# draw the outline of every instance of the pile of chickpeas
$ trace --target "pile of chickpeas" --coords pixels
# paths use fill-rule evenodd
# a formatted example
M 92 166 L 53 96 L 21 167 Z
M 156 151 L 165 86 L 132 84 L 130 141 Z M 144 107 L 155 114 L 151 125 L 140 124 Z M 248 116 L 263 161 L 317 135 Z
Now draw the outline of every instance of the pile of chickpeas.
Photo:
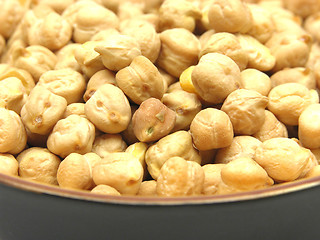
M 319 102 L 320 70 L 320 0 L 104 0 L 2 0 L 0 4 L 0 129 L 0 172 L 29 180 L 61 187 L 108 195 L 155 196 L 164 197 L 225 194 L 268 188 L 274 185 L 320 175 L 320 106 Z

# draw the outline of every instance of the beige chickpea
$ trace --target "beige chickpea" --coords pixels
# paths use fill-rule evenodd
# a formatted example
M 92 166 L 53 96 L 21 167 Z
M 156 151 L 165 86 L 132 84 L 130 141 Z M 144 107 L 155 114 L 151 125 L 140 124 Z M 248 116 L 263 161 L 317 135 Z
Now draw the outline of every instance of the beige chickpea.
M 215 160 L 215 163 L 226 164 L 238 158 L 242 157 L 246 157 L 253 158 L 255 153 L 256 148 L 262 144 L 262 142 L 255 138 L 251 136 L 247 136 L 243 135 L 245 136 L 238 136 L 234 137 L 230 146 L 224 148 L 218 149 Z
M 136 56 L 133 60 L 129 66 L 122 69 L 116 74 L 116 81 L 118 86 L 131 100 L 137 104 L 140 104 L 144 101 L 150 98 L 154 98 L 161 99 L 164 93 L 164 81 L 161 75 L 156 66 L 147 58 L 143 56 Z
M 5 109 L 0 107 L 0 153 L 4 153 L 17 154 L 21 152 L 25 147 L 27 142 L 27 137 L 25 129 L 19 115 L 13 111 Z
M 161 101 L 168 107 L 174 111 L 176 115 L 176 119 L 174 127 L 172 131 L 174 132 L 178 130 L 185 130 L 189 129 L 191 123 L 196 114 L 201 111 L 201 103 L 196 94 L 185 92 L 187 91 L 175 91 L 171 93 L 164 94 Z
M 64 158 L 71 153 L 76 153 L 83 154 L 87 153 L 91 151 L 95 135 L 95 127 L 90 121 L 85 118 L 81 117 L 77 115 L 71 115 L 66 118 L 59 120 L 54 127 L 48 138 L 47 142 L 47 146 L 49 150 L 60 157 Z
M 19 164 L 19 176 L 22 178 L 39 182 L 49 184 L 57 185 L 57 174 L 58 168 L 61 162 L 61 160 L 55 155 L 45 148 L 35 147 L 22 151 L 17 157 Z
M 251 135 L 255 133 L 260 129 L 263 124 L 265 120 L 265 109 L 268 104 L 268 98 L 253 90 L 239 89 L 230 94 L 226 99 L 222 105 L 221 110 L 227 113 L 232 123 L 234 132 L 237 134 L 242 134 Z
M 200 43 L 196 36 L 189 31 L 183 28 L 175 28 L 167 30 L 160 33 L 161 46 L 161 50 L 159 56 L 157 60 L 157 64 L 167 72 L 175 77 L 179 77 L 182 72 L 187 68 L 192 65 L 196 64 L 198 60 L 198 56 L 200 49 Z
M 74 25 L 76 20 L 77 14 L 82 8 L 89 8 L 92 6 L 97 6 L 97 4 L 100 8 L 102 6 L 100 5 L 94 1 L 89 0 L 89 1 L 84 0 L 86 1 L 80 0 L 82 1 L 76 1 L 65 8 L 66 9 L 62 12 L 61 16 L 65 19 L 72 25 Z
M 204 186 L 202 192 L 205 195 L 213 195 L 217 193 L 218 187 L 221 181 L 221 169 L 227 164 L 207 164 L 203 166 L 202 167 L 205 176 L 204 181 Z
M 137 142 L 132 144 L 125 149 L 125 153 L 126 152 L 131 154 L 138 159 L 142 166 L 144 170 L 144 175 L 143 179 L 145 179 L 147 175 L 147 167 L 145 159 L 146 152 L 149 146 L 148 145 L 148 144 L 141 142 Z
M 17 50 L 22 49 L 27 47 L 27 43 L 24 41 L 20 39 L 18 39 L 13 41 L 12 41 L 10 45 L 9 46 L 9 41 L 6 46 L 6 47 L 1 55 L 1 61 L 2 63 L 6 63 L 12 65 L 14 65 L 15 60 L 14 57 L 13 52 L 14 54 Z
M 117 87 L 111 84 L 104 84 L 98 88 L 91 98 L 86 102 L 85 107 L 85 112 L 89 120 L 100 130 L 106 133 L 119 133 L 127 128 L 131 118 L 131 112 L 130 105 L 128 100 L 122 91 Z
M 113 35 L 118 35 L 120 34 L 119 30 L 118 30 L 114 28 L 109 28 L 102 30 L 98 32 L 94 35 L 91 37 L 91 41 L 103 41 L 108 39 Z
M 298 119 L 301 113 L 305 108 L 314 103 L 319 103 L 319 97 L 317 92 L 313 89 L 309 90 L 308 88 L 301 84 L 297 83 L 285 83 L 287 84 L 282 84 L 275 87 L 271 90 L 268 96 L 269 100 L 268 109 L 282 122 L 287 125 L 298 125 Z
M 234 136 L 232 124 L 228 115 L 224 112 L 220 110 L 213 108 L 207 108 L 200 111 L 195 117 L 191 123 L 190 128 L 190 132 L 192 136 L 193 142 L 197 149 L 202 150 L 207 150 L 225 147 L 229 146 L 232 142 L 233 136 Z
M 140 186 L 139 190 L 137 194 L 139 196 L 156 196 L 157 194 L 156 187 L 157 189 L 157 182 L 154 180 L 149 180 L 147 181 L 143 181 Z
M 173 83 L 169 86 L 168 87 L 166 93 L 171 93 L 175 91 L 184 91 L 181 86 L 180 83 L 181 82 L 176 82 L 174 83 Z
M 121 196 L 121 194 L 114 188 L 110 186 L 102 184 L 99 185 L 95 187 L 91 190 L 91 193 L 97 194 L 116 196 Z
M 298 67 L 294 68 L 286 68 L 275 73 L 270 77 L 272 85 L 272 87 L 278 86 L 278 85 L 286 83 L 299 83 L 305 86 L 309 89 L 315 89 L 316 87 L 316 81 L 314 73 L 311 69 L 303 67 Z
M 74 114 L 78 115 L 82 117 L 85 117 L 86 119 L 85 110 L 85 104 L 83 103 L 72 103 L 68 105 L 67 106 L 62 116 L 62 118 L 66 118 L 71 115 Z
M 240 71 L 238 65 L 229 57 L 225 55 L 218 53 L 209 53 L 203 56 L 202 56 L 198 65 L 196 65 L 192 71 L 191 78 L 193 84 L 196 92 L 202 99 L 208 102 L 213 104 L 217 104 L 222 103 L 229 94 L 240 87 Z
M 241 77 L 240 79 L 241 85 L 244 89 L 257 91 L 258 92 L 264 96 L 268 95 L 271 89 L 272 83 L 269 76 L 263 72 L 260 71 L 256 69 L 249 68 L 244 70 L 241 73 Z
M 306 178 L 310 178 L 320 176 L 320 165 L 316 165 L 318 166 L 315 166 L 309 171 L 305 177 Z
M 64 97 L 67 101 L 68 104 L 78 102 L 82 97 L 86 87 L 86 82 L 83 76 L 78 72 L 74 70 L 67 68 L 68 69 L 50 70 L 41 75 L 37 85 L 46 88 L 55 94 Z
M 139 141 L 135 135 L 133 129 L 132 118 L 131 118 L 129 123 L 127 127 L 124 131 L 121 132 L 121 134 L 123 138 L 126 142 L 126 143 L 131 144 L 138 142 L 140 142 Z M 131 104 L 130 106 L 132 114 L 133 115 L 138 108 L 139 106 Z
M 177 82 L 177 78 L 171 75 L 164 70 L 160 68 L 158 68 L 159 71 L 162 76 L 162 77 L 164 81 L 164 90 L 165 90 L 164 92 L 166 93 L 170 85 L 171 85 L 176 82 Z
M 30 131 L 30 132 L 45 135 L 50 133 L 57 121 L 61 119 L 64 112 L 67 106 L 67 102 L 64 98 L 52 93 L 44 87 L 36 86 L 31 92 L 25 104 L 22 108 L 21 113 L 21 119 L 24 124 Z
M 113 35 L 109 38 L 102 41 L 93 49 L 100 54 L 103 65 L 108 69 L 114 71 L 118 71 L 125 67 L 130 65 L 134 58 L 141 55 L 140 45 L 133 37 L 119 34 L 120 35 Z
M 271 50 L 270 49 L 253 37 L 249 35 L 243 34 L 237 34 L 237 36 L 240 42 L 240 44 L 242 48 L 248 55 L 248 63 L 247 67 L 249 68 L 253 68 L 264 72 L 273 69 L 276 63 L 276 58 L 272 54 Z
M 196 20 L 201 18 L 201 14 L 200 10 L 197 5 L 190 1 L 184 0 L 165 0 L 162 4 L 159 9 L 159 28 L 161 32 L 168 29 L 177 28 L 184 28 L 192 32 L 193 32 L 196 26 Z
M 202 48 L 199 54 L 199 58 L 208 53 L 214 53 L 214 52 L 223 54 L 231 58 L 238 66 L 241 71 L 245 69 L 248 63 L 248 57 L 247 53 L 243 50 L 237 37 L 234 35 L 230 33 L 223 32 L 221 33 L 216 33 L 211 36 L 206 43 Z
M 288 131 L 285 125 L 277 119 L 275 115 L 271 112 L 267 110 L 265 110 L 265 120 L 261 128 L 252 136 L 263 142 L 269 139 L 279 137 L 288 137 Z
M 132 154 L 123 152 L 121 153 L 113 153 L 108 155 L 93 167 L 93 179 L 96 185 L 103 184 L 109 185 L 115 189 L 122 194 L 127 195 L 135 195 L 139 190 L 142 180 L 143 174 L 143 170 L 142 166 L 137 158 L 135 158 Z
M 124 20 L 136 18 L 143 15 L 143 7 L 144 7 L 142 3 L 138 1 L 122 1 L 118 8 L 117 14 L 120 20 L 120 21 L 124 21 Z
M 75 43 L 69 43 L 56 52 L 57 60 L 57 62 L 54 68 L 55 70 L 67 68 L 70 68 L 81 73 L 81 68 L 79 64 L 75 58 L 75 54 L 77 51 L 81 46 L 81 44 Z
M 208 14 L 209 22 L 210 27 L 214 29 L 215 31 L 220 32 L 227 32 L 234 33 L 239 32 L 244 33 L 248 32 L 251 28 L 253 24 L 253 20 L 251 12 L 246 3 L 245 3 L 240 0 L 213 0 L 210 6 Z
M 320 148 L 316 148 L 318 149 L 310 149 L 310 150 L 317 160 L 319 165 L 320 163 Z
M 123 140 L 121 135 L 119 134 L 103 134 L 101 135 L 96 137 L 93 143 L 92 150 L 92 152 L 96 153 L 98 155 L 102 158 L 106 157 L 109 154 L 115 152 L 123 152 L 126 150 L 127 146 L 126 142 Z
M 53 10 L 54 9 L 57 13 L 62 14 L 65 9 L 70 5 L 74 3 L 77 0 L 57 0 L 53 1 L 49 0 L 33 0 L 32 3 L 35 4 L 42 4 L 50 6 Z
M 0 173 L 8 174 L 9 175 L 18 176 L 18 172 L 19 164 L 15 157 L 13 155 L 9 154 L 5 154 L 1 153 L 0 156 Z
M 87 190 L 92 189 L 95 185 L 93 181 L 92 174 L 92 170 L 95 165 L 102 159 L 95 154 L 91 153 L 86 153 L 88 154 L 83 155 L 76 153 L 71 153 L 63 160 L 59 166 L 57 173 L 57 179 L 58 183 L 61 188 L 68 188 L 82 190 Z
M 290 33 L 288 32 L 295 34 L 300 34 L 304 33 L 305 35 L 306 31 L 302 28 L 302 19 L 296 15 L 295 15 L 291 12 L 287 12 L 289 13 L 288 16 L 282 16 L 281 15 L 282 14 L 272 13 L 272 18 L 275 25 L 276 30 L 273 34 L 285 32 Z M 281 16 L 278 16 L 277 18 L 277 15 L 279 15 Z
M 313 72 L 316 80 L 316 84 L 319 89 L 320 83 L 320 47 L 317 43 L 313 43 L 311 47 L 309 58 L 306 64 L 306 67 L 311 69 Z
M 133 131 L 136 137 L 142 142 L 150 142 L 155 141 L 165 136 L 170 133 L 174 126 L 176 117 L 175 112 L 166 106 L 159 100 L 155 98 L 149 98 L 141 103 L 140 107 L 137 110 L 132 117 L 132 121 Z
M 186 196 L 199 195 L 202 193 L 203 186 L 204 182 L 204 171 L 198 163 L 191 161 L 187 161 L 180 157 L 172 157 L 165 162 L 160 171 L 159 177 L 158 177 L 156 190 L 158 195 L 164 197 Z
M 201 47 L 202 50 L 206 44 L 213 34 L 214 35 L 216 33 L 213 29 L 209 29 L 211 30 L 208 30 L 203 33 L 199 36 L 199 40 Z
M 190 134 L 186 131 L 177 131 L 166 136 L 162 138 L 151 146 L 148 149 L 145 156 L 145 160 L 147 164 L 150 175 L 155 179 L 159 178 L 160 170 L 163 165 L 169 158 L 177 156 L 187 160 L 196 162 L 200 164 L 201 162 L 201 158 L 197 150 L 193 147 L 192 138 Z
M 283 0 L 284 7 L 296 14 L 302 17 L 306 17 L 320 10 L 320 2 L 316 0 Z
M 21 48 L 17 49 L 16 50 L 13 54 L 13 58 L 14 64 L 15 67 L 23 69 L 29 72 L 32 76 L 36 83 L 39 79 L 41 75 L 47 71 L 54 69 L 55 64 L 56 66 L 57 59 L 56 55 L 48 49 L 42 46 L 38 45 L 34 45 L 25 48 Z
M 301 147 L 307 152 L 308 152 L 309 156 L 307 163 L 304 169 L 299 177 L 299 178 L 303 178 L 306 177 L 313 168 L 319 165 L 319 164 L 316 157 L 312 152 L 310 149 L 305 148 Z
M 307 17 L 304 23 L 304 29 L 312 36 L 314 41 L 316 42 L 320 42 L 320 34 L 318 30 L 320 26 L 320 13 L 318 12 L 315 13 Z
M 291 139 L 287 138 L 273 138 L 263 142 L 262 145 L 257 148 L 255 153 L 254 160 L 267 171 L 268 175 L 272 178 L 277 182 L 281 182 L 292 181 L 298 179 L 302 174 L 304 170 L 308 164 L 311 156 L 310 150 L 305 149 L 301 147 L 298 143 Z

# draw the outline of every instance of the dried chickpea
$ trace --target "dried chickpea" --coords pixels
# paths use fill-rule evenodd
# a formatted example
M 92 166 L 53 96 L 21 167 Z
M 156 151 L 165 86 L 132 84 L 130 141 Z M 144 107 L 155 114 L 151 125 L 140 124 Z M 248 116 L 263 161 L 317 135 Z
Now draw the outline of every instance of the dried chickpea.
M 157 182 L 154 180 L 151 180 L 147 181 L 143 181 L 140 186 L 139 190 L 137 194 L 139 196 L 156 196 L 157 194 L 156 187 L 157 189 Z
M 221 181 L 221 169 L 226 165 L 224 164 L 207 164 L 203 166 L 202 167 L 205 176 L 204 181 L 204 186 L 202 192 L 205 195 L 212 195 L 216 194 L 219 185 Z
M 124 131 L 121 132 L 121 134 L 123 138 L 126 142 L 126 143 L 131 144 L 138 142 L 140 142 L 139 141 L 135 135 L 133 129 L 132 118 L 131 118 L 129 123 L 127 127 Z M 133 104 L 129 107 L 131 108 L 132 116 L 138 108 L 138 106 Z
M 77 115 L 71 115 L 66 118 L 59 120 L 54 127 L 48 138 L 47 142 L 47 146 L 49 150 L 60 157 L 64 158 L 71 153 L 76 153 L 83 154 L 87 153 L 91 151 L 95 135 L 95 127 L 90 121 L 85 118 L 81 117 Z
M 191 161 L 187 161 L 180 157 L 172 157 L 165 162 L 160 171 L 159 178 L 158 176 L 156 191 L 158 195 L 163 197 L 186 196 L 197 195 L 201 194 L 203 188 L 204 180 L 204 171 L 198 163 Z
M 268 104 L 268 98 L 253 90 L 239 89 L 233 92 L 227 97 L 222 106 L 221 109 L 223 111 L 228 115 L 232 123 L 234 132 L 237 134 L 242 134 L 251 135 L 255 133 L 260 129 L 263 124 L 265 120 L 265 109 Z
M 117 87 L 111 84 L 105 84 L 100 86 L 92 96 L 85 104 L 85 112 L 89 120 L 100 130 L 106 133 L 119 133 L 127 128 L 131 118 L 131 112 L 130 105 L 128 100 L 122 91 Z
M 71 115 L 74 114 L 78 115 L 82 117 L 86 118 L 85 111 L 85 104 L 83 103 L 72 103 L 68 105 L 67 106 L 63 114 L 62 118 L 66 118 Z
M 187 160 L 196 162 L 200 164 L 201 162 L 201 158 L 197 150 L 193 146 L 191 135 L 186 131 L 177 131 L 166 136 L 162 138 L 151 146 L 148 149 L 145 156 L 145 160 L 147 164 L 150 175 L 156 180 L 159 176 L 160 170 L 163 165 L 169 158 L 177 156 Z
M 143 5 L 141 2 L 137 1 L 122 1 L 118 8 L 117 14 L 120 20 L 120 21 L 124 21 L 124 20 L 136 18 L 143 15 Z
M 313 154 L 315 157 L 319 165 L 320 163 L 320 148 L 316 148 L 318 149 L 310 149 L 310 150 Z
M 190 131 L 195 147 L 200 150 L 207 150 L 225 147 L 229 146 L 232 142 L 233 136 L 234 136 L 232 124 L 228 115 L 224 112 L 220 110 L 213 108 L 207 108 L 202 110 L 196 115 L 191 123 L 190 127 Z
M 124 152 L 127 147 L 127 145 L 120 134 L 103 134 L 101 135 L 96 137 L 93 143 L 92 150 L 92 152 L 96 153 L 98 155 L 102 158 L 106 157 L 106 155 L 107 155 L 114 152 Z
M 142 142 L 150 142 L 155 141 L 165 136 L 170 133 L 174 126 L 176 117 L 175 112 L 166 106 L 159 100 L 155 98 L 149 98 L 141 103 L 140 107 L 137 110 L 132 117 L 132 124 L 134 133 L 137 138 Z
M 307 17 L 304 23 L 304 29 L 312 36 L 314 41 L 319 43 L 320 41 L 320 34 L 318 30 L 320 26 L 320 13 L 318 12 L 315 13 Z
M 180 85 L 183 90 L 190 93 L 195 93 L 196 95 L 196 91 L 194 86 L 192 82 L 192 71 L 194 70 L 195 66 L 190 66 L 182 72 L 179 78 Z
M 207 42 L 211 37 L 212 35 L 216 33 L 213 29 L 209 29 L 211 30 L 208 30 L 203 33 L 199 36 L 199 40 L 201 47 L 201 49 L 205 46 Z
M 112 187 L 122 194 L 127 195 L 135 195 L 139 190 L 142 181 L 143 175 L 143 169 L 138 159 L 129 153 L 122 152 L 120 153 L 113 153 L 108 155 L 99 162 L 93 167 L 93 179 L 96 185 L 104 184 Z
M 137 142 L 132 144 L 125 149 L 125 153 L 126 152 L 131 154 L 138 159 L 142 166 L 144 170 L 144 179 L 146 176 L 147 170 L 146 161 L 145 163 L 145 158 L 146 152 L 148 148 L 148 145 L 145 143 L 141 142 Z
M 81 100 L 86 87 L 86 82 L 83 76 L 78 72 L 69 68 L 66 69 L 50 70 L 42 74 L 39 80 L 37 86 L 41 86 L 46 88 L 55 94 L 64 97 L 67 101 L 68 104 L 75 103 Z
M 257 91 L 258 92 L 264 96 L 268 95 L 271 89 L 272 84 L 271 83 L 270 77 L 266 74 L 256 69 L 249 68 L 244 70 L 239 74 L 241 74 L 241 78 L 240 79 L 241 85 L 244 89 Z
M 164 93 L 164 81 L 162 76 L 158 70 L 149 59 L 143 56 L 136 56 L 133 60 L 129 66 L 122 69 L 116 74 L 116 81 L 118 86 L 134 103 L 139 104 L 146 100 L 150 98 L 154 98 L 161 99 Z
M 180 82 L 176 82 L 174 83 L 169 86 L 168 87 L 166 93 L 171 93 L 175 91 L 180 91 L 185 89 L 182 89 Z
M 319 103 L 319 97 L 317 92 L 313 89 L 309 90 L 308 88 L 301 84 L 297 83 L 285 83 L 287 84 L 282 84 L 275 87 L 271 90 L 268 96 L 269 100 L 268 109 L 282 122 L 287 125 L 298 125 L 298 119 L 301 113 L 305 108 L 314 103 Z
M 179 77 L 184 70 L 190 66 L 196 64 L 198 60 L 198 56 L 200 49 L 200 43 L 196 36 L 189 31 L 183 28 L 174 28 L 172 29 L 166 30 L 160 33 L 161 46 L 161 50 L 159 56 L 157 60 L 157 64 L 167 72 L 175 77 Z
M 162 69 L 160 68 L 158 68 L 159 71 L 162 76 L 162 77 L 164 81 L 164 87 L 165 91 L 163 92 L 167 92 L 169 86 L 176 82 L 177 82 L 177 78 L 171 75 Z
M 75 43 L 69 43 L 56 52 L 57 60 L 57 62 L 54 68 L 55 70 L 67 68 L 70 68 L 81 73 L 81 68 L 79 64 L 75 58 L 75 55 L 78 50 L 81 46 L 81 44 Z
M 49 0 L 33 0 L 32 3 L 35 4 L 42 4 L 50 6 L 53 9 L 58 13 L 61 14 L 69 5 L 73 4 L 76 0 L 57 0 L 53 1 Z
M 36 86 L 31 92 L 25 104 L 22 108 L 21 113 L 21 119 L 26 127 L 30 132 L 45 135 L 50 133 L 57 121 L 61 119 L 63 114 L 66 109 L 67 105 L 67 101 L 62 97 L 52 93 L 45 88 L 40 86 Z
M 316 165 L 318 166 L 314 166 L 306 175 L 305 178 L 309 178 L 313 177 L 320 176 L 320 165 Z
M 230 146 L 224 148 L 218 149 L 215 159 L 215 163 L 226 164 L 238 158 L 242 157 L 246 157 L 253 158 L 255 153 L 256 148 L 262 144 L 262 142 L 255 138 L 251 136 L 247 136 L 243 135 L 245 136 L 238 136 L 234 137 Z
M 21 152 L 26 146 L 27 138 L 26 132 L 23 124 L 21 120 L 19 115 L 13 111 L 5 109 L 0 107 L 0 153 L 4 153 L 17 154 Z
M 91 41 L 103 41 L 110 38 L 113 35 L 118 35 L 120 34 L 119 30 L 112 28 L 108 28 L 103 30 L 102 30 L 98 32 L 94 35 L 92 36 Z
M 61 160 L 47 149 L 38 147 L 34 147 L 23 151 L 17 157 L 19 164 L 19 176 L 25 179 L 31 180 L 43 183 L 57 185 L 57 174 L 58 168 L 61 162 Z
M 15 157 L 14 156 L 10 154 L 6 154 L 0 153 L 0 173 L 8 174 L 9 175 L 18 176 L 18 172 L 19 164 Z
M 121 196 L 121 194 L 114 188 L 110 186 L 102 184 L 99 185 L 95 187 L 91 190 L 91 193 L 106 195 L 119 196 Z
M 10 46 L 8 42 L 7 45 L 3 52 L 1 56 L 1 61 L 2 63 L 6 63 L 12 65 L 14 65 L 14 61 L 15 61 L 13 53 L 15 53 L 17 50 L 22 49 L 27 47 L 27 43 L 24 41 L 20 39 L 11 42 Z
M 317 43 L 313 43 L 311 47 L 311 51 L 310 52 L 309 58 L 306 64 L 306 67 L 311 69 L 313 72 L 316 80 L 316 84 L 319 89 L 320 83 L 320 48 Z
M 296 14 L 302 17 L 306 17 L 320 10 L 320 2 L 317 0 L 283 0 L 284 7 Z

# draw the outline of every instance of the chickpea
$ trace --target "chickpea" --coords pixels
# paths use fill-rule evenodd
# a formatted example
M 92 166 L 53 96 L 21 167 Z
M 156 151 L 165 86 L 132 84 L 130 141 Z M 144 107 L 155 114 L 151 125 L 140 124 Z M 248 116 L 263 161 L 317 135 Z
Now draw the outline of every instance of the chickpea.
M 92 178 L 92 168 L 102 159 L 94 153 L 88 153 L 83 155 L 76 153 L 71 153 L 62 161 L 58 169 L 57 174 L 57 180 L 60 187 L 65 188 L 69 188 L 83 190 L 87 190 L 92 189 L 95 185 Z
M 117 14 L 120 20 L 120 21 L 124 21 L 124 20 L 136 18 L 143 15 L 143 5 L 141 2 L 137 1 L 122 1 L 118 8 Z
M 230 146 L 224 148 L 218 149 L 215 160 L 215 163 L 226 164 L 238 158 L 242 157 L 246 157 L 253 158 L 257 147 L 261 145 L 263 143 L 262 142 L 255 138 L 251 136 L 238 136 L 234 137 Z
M 112 28 L 109 28 L 102 30 L 98 32 L 94 35 L 92 36 L 91 41 L 98 41 L 100 42 L 108 39 L 113 35 L 118 35 L 121 33 L 116 29 Z
M 226 113 L 220 110 L 213 108 L 207 108 L 200 111 L 195 117 L 191 123 L 190 127 L 190 131 L 193 141 L 193 142 L 197 149 L 202 150 L 207 150 L 226 147 L 230 145 L 234 136 L 233 132 L 233 128 L 230 119 Z
M 140 104 L 144 101 L 150 98 L 154 98 L 161 99 L 164 93 L 164 81 L 161 74 L 158 70 L 149 59 L 143 56 L 135 57 L 129 66 L 122 69 L 116 74 L 116 81 L 118 86 L 131 100 L 137 104 Z
M 4 63 L 11 64 L 9 65 L 13 66 L 15 61 L 13 52 L 14 53 L 19 50 L 22 49 L 26 48 L 27 46 L 26 42 L 20 39 L 13 41 L 12 42 L 9 46 L 9 42 L 8 42 L 6 47 L 3 51 L 2 55 L 1 56 L 1 62 Z
M 298 119 L 301 113 L 305 108 L 314 103 L 319 103 L 319 97 L 315 89 L 310 90 L 306 87 L 301 84 L 295 83 L 285 83 L 287 84 L 282 84 L 275 87 L 271 90 L 268 96 L 269 100 L 268 109 L 282 122 L 287 125 L 298 125 Z
M 81 117 L 77 115 L 71 115 L 66 118 L 59 120 L 54 127 L 48 138 L 47 142 L 47 146 L 50 151 L 55 154 L 63 158 L 67 156 L 71 153 L 76 153 L 83 154 L 87 153 L 91 151 L 95 135 L 95 127 L 90 121 L 85 118 Z
M 169 158 L 177 156 L 187 160 L 196 162 L 200 164 L 201 162 L 201 158 L 197 150 L 193 146 L 191 135 L 186 131 L 177 131 L 166 136 L 162 138 L 151 146 L 148 149 L 145 156 L 145 160 L 148 167 L 148 170 L 153 179 L 158 179 L 160 172 L 160 170 L 163 165 Z
M 137 142 L 132 144 L 125 149 L 125 153 L 126 152 L 131 154 L 138 159 L 142 166 L 144 170 L 144 178 L 146 178 L 147 168 L 146 162 L 145 159 L 146 152 L 148 148 L 148 145 L 145 143 L 141 142 Z
M 211 29 L 209 30 L 208 30 L 203 33 L 199 36 L 199 40 L 201 47 L 202 50 L 204 47 L 211 37 L 213 35 L 216 33 L 215 30 Z
M 276 182 L 283 182 L 292 181 L 297 179 L 301 176 L 309 162 L 310 158 L 313 154 L 309 150 L 302 148 L 298 143 L 291 139 L 285 138 L 273 138 L 263 142 L 256 150 L 254 160 L 267 171 L 268 175 Z
M 68 105 L 67 106 L 63 114 L 62 118 L 66 118 L 71 115 L 74 114 L 78 115 L 82 117 L 86 118 L 85 111 L 85 104 L 83 103 L 72 103 Z
M 19 164 L 15 157 L 13 155 L 9 154 L 5 154 L 1 153 L 0 156 L 0 173 L 8 174 L 9 175 L 18 176 L 18 172 Z
M 119 196 L 121 196 L 121 194 L 114 188 L 110 186 L 102 184 L 99 185 L 95 187 L 91 190 L 91 193 L 106 195 Z
M 171 75 L 162 69 L 160 68 L 158 68 L 159 71 L 162 76 L 162 77 L 164 81 L 164 89 L 165 91 L 163 92 L 167 92 L 169 86 L 176 82 L 177 82 L 177 78 Z
M 319 29 L 320 25 L 320 13 L 318 12 L 315 13 L 307 17 L 304 23 L 304 28 L 312 37 L 314 41 L 319 42 L 320 42 L 320 35 L 317 29 Z
M 311 69 L 313 72 L 316 80 L 316 84 L 319 89 L 320 83 L 320 48 L 317 43 L 313 43 L 311 47 L 311 49 L 308 61 L 306 64 L 306 67 Z
M 81 44 L 75 43 L 69 43 L 56 52 L 57 60 L 57 62 L 54 68 L 55 70 L 67 68 L 70 68 L 81 73 L 81 68 L 79 64 L 75 58 L 75 55 L 78 50 L 81 46 Z
M 205 176 L 204 181 L 204 186 L 202 192 L 205 195 L 213 195 L 217 193 L 218 187 L 221 181 L 221 169 L 227 164 L 207 164 L 203 166 L 202 167 Z
M 310 178 L 320 176 L 320 165 L 316 165 L 318 166 L 314 166 L 308 173 L 305 177 L 306 178 Z
M 176 82 L 174 83 L 169 86 L 168 87 L 166 94 L 167 93 L 171 93 L 175 91 L 182 91 L 185 89 L 182 89 L 180 82 Z
M 237 134 L 242 134 L 251 135 L 255 133 L 260 129 L 263 124 L 265 120 L 265 109 L 268 104 L 268 98 L 255 91 L 251 90 L 242 89 L 238 89 L 230 94 L 224 102 L 222 106 L 221 110 L 227 113 L 232 123 L 234 132 Z
M 108 155 L 99 162 L 93 167 L 93 179 L 96 185 L 104 184 L 110 186 L 114 188 L 119 192 L 124 195 L 135 195 L 139 190 L 142 181 L 143 173 L 143 169 L 138 159 L 135 158 L 132 154 L 128 153 L 120 152 L 122 153 L 113 153 Z
M 189 67 L 183 71 L 179 78 L 180 86 L 182 89 L 183 90 L 190 93 L 194 93 L 197 94 L 197 93 L 192 81 L 192 73 L 195 67 L 196 66 L 191 66 Z
M 132 118 L 131 118 L 127 128 L 123 131 L 122 130 L 121 134 L 126 143 L 131 144 L 138 142 L 140 142 L 139 141 L 135 135 L 133 129 Z M 133 116 L 135 112 L 138 108 L 138 106 L 137 105 L 132 105 L 130 106 L 131 110 Z
M 302 17 L 306 17 L 320 10 L 320 2 L 316 0 L 283 0 L 284 7 L 296 14 Z
M 33 147 L 25 150 L 18 155 L 17 159 L 19 163 L 19 176 L 25 179 L 31 180 L 43 183 L 57 185 L 57 173 L 61 160 L 55 155 L 51 153 L 48 149 L 44 148 L 37 147 Z
M 106 133 L 119 133 L 127 128 L 131 118 L 131 112 L 130 105 L 127 98 L 121 90 L 117 87 L 110 84 L 105 84 L 100 86 L 90 99 L 86 102 L 85 107 L 85 112 L 89 120 L 100 130 Z
M 93 143 L 92 150 L 92 152 L 96 153 L 98 155 L 102 158 L 103 158 L 107 155 L 114 152 L 124 152 L 127 147 L 127 145 L 120 134 L 103 134 L 101 135 L 96 137 Z
M 187 161 L 180 157 L 172 157 L 165 162 L 160 171 L 159 177 L 157 181 L 157 185 L 156 190 L 158 195 L 164 197 L 187 196 L 193 195 L 197 195 L 201 194 L 203 188 L 204 180 L 204 171 L 198 163 L 191 161 Z
M 197 94 L 203 99 L 208 102 L 213 104 L 217 104 L 222 103 L 229 94 L 240 87 L 240 72 L 239 68 L 235 62 L 229 57 L 219 53 L 209 53 L 201 57 L 199 64 L 195 66 L 192 72 L 191 79 Z
M 70 5 L 74 3 L 77 0 L 57 0 L 53 1 L 49 0 L 40 0 L 42 1 L 37 0 L 35 1 L 33 1 L 33 3 L 40 4 L 48 5 L 49 6 L 57 12 L 57 13 L 62 14 L 65 9 Z
M 189 31 L 183 28 L 175 28 L 167 30 L 160 33 L 161 46 L 161 50 L 157 62 L 157 64 L 167 72 L 175 77 L 179 77 L 182 72 L 188 67 L 197 63 L 200 49 L 200 43 L 198 39 Z
M 140 186 L 139 190 L 137 194 L 139 196 L 156 196 L 157 194 L 156 187 L 157 189 L 157 182 L 154 180 L 151 180 L 147 181 L 143 181 Z
M 55 94 L 64 97 L 67 101 L 68 104 L 75 103 L 81 100 L 86 87 L 86 82 L 83 76 L 78 72 L 74 70 L 67 68 L 68 69 L 51 70 L 46 72 L 42 74 L 39 80 L 37 86 L 41 86 L 46 88 Z
M 253 90 L 258 92 L 264 96 L 268 96 L 269 93 L 271 89 L 271 82 L 272 84 L 270 77 L 266 74 L 258 70 L 250 68 L 249 68 L 242 71 L 240 81 L 243 88 L 249 90 Z
M 310 150 L 315 157 L 319 165 L 320 163 L 320 148 L 316 148 L 318 149 L 310 149 Z
M 64 98 L 52 93 L 48 90 L 40 86 L 38 86 L 33 89 L 21 111 L 21 120 L 30 131 L 30 132 L 45 135 L 50 133 L 57 121 L 61 119 L 64 112 L 67 106 L 67 102 Z
M 165 136 L 170 133 L 174 126 L 176 117 L 175 112 L 167 107 L 159 100 L 155 98 L 149 98 L 141 103 L 140 107 L 137 110 L 133 115 L 132 120 L 132 124 L 134 133 L 137 138 L 142 142 L 148 142 L 155 141 Z
M 120 1 L 118 0 L 101 0 L 102 5 L 107 8 L 116 13 L 117 13 L 120 3 Z

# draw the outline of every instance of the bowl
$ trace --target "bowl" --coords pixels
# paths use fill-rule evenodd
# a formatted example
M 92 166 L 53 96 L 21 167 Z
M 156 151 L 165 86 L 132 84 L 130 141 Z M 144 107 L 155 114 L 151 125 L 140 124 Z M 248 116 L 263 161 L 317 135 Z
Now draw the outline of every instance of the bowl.
M 279 185 L 267 189 L 224 195 L 166 198 L 118 196 L 107 196 L 81 191 L 71 190 L 24 180 L 17 177 L 0 174 L 0 240 L 58 240 L 139 239 L 238 239 L 318 239 L 319 234 L 318 221 L 320 214 L 320 177 L 316 177 Z

